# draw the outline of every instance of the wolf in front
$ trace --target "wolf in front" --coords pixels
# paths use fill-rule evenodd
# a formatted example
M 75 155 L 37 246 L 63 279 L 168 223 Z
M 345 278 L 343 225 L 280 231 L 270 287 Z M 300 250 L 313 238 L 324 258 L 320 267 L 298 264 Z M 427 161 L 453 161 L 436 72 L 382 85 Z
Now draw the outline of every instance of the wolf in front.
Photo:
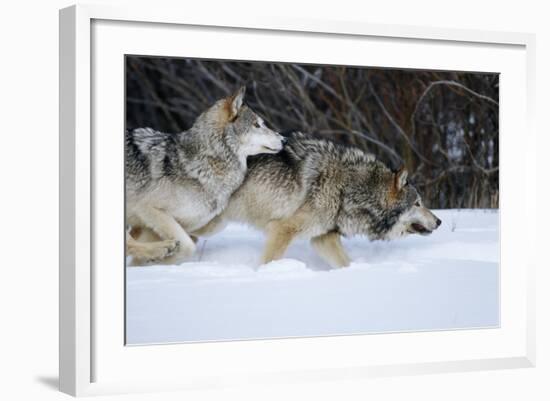
M 406 170 L 392 171 L 373 156 L 355 148 L 338 145 L 326 140 L 309 138 L 301 133 L 291 134 L 283 151 L 273 155 L 261 155 L 249 159 L 247 177 L 241 186 L 231 197 L 226 209 L 206 226 L 193 234 L 198 235 L 209 235 L 221 229 L 226 221 L 240 221 L 259 228 L 267 234 L 267 240 L 262 259 L 262 264 L 282 257 L 290 243 L 297 237 L 310 239 L 313 246 L 322 258 L 333 267 L 349 266 L 350 260 L 341 244 L 341 236 L 365 235 L 372 240 L 387 240 L 415 233 L 427 236 L 442 223 L 430 210 L 423 206 L 421 198 L 416 189 L 408 183 Z
M 174 134 L 159 132 L 149 128 L 141 128 L 126 132 L 125 144 L 126 160 L 126 197 L 127 251 L 135 264 L 166 261 L 172 263 L 191 255 L 195 249 L 195 242 L 189 234 L 205 225 L 225 208 L 230 196 L 242 183 L 246 173 L 248 156 L 264 153 L 276 153 L 282 149 L 285 138 L 267 127 L 261 117 L 243 103 L 245 88 L 243 87 L 233 95 L 220 100 L 200 115 L 188 131 Z M 160 241 L 145 243 L 138 241 L 131 235 L 131 231 L 145 229 L 151 229 Z

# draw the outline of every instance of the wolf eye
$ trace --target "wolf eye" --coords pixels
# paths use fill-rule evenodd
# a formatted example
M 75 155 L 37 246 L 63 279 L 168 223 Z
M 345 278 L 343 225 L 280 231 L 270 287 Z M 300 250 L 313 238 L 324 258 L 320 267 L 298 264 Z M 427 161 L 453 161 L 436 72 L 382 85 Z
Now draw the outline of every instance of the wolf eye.
M 258 128 L 262 127 L 261 126 L 259 122 L 255 122 L 254 125 L 254 127 Z
M 417 200 L 414 205 L 415 206 L 420 207 L 421 206 L 420 201 Z

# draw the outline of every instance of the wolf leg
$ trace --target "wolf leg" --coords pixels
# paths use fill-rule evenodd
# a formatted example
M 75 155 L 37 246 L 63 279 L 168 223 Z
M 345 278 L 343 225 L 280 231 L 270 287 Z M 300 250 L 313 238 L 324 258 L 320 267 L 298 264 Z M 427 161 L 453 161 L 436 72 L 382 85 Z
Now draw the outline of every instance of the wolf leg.
M 222 216 L 221 214 L 215 217 L 209 222 L 204 226 L 199 229 L 192 232 L 192 237 L 197 237 L 210 236 L 215 234 L 219 232 L 224 228 L 225 228 L 227 224 L 226 220 Z
M 294 224 L 278 220 L 276 221 L 271 221 L 267 226 L 267 237 L 266 246 L 262 258 L 262 264 L 268 263 L 274 260 L 280 259 L 284 254 L 289 245 L 298 233 L 300 229 Z
M 335 232 L 330 232 L 311 239 L 311 244 L 320 256 L 332 267 L 344 267 L 349 266 L 350 260 L 341 242 L 341 238 L 339 234 Z
M 160 237 L 151 229 L 147 227 L 136 227 L 135 230 L 133 226 L 130 234 L 135 240 L 142 242 L 154 242 L 161 241 Z M 190 238 L 196 243 L 198 242 L 198 238 L 194 235 L 190 235 Z
M 153 242 L 141 242 L 137 241 L 128 233 L 126 233 L 126 244 L 127 254 L 133 257 L 132 264 L 135 265 L 139 265 L 158 262 L 176 253 L 179 246 L 179 242 L 175 240 L 169 240 Z
M 148 208 L 143 208 L 136 213 L 145 226 L 151 229 L 158 235 L 161 240 L 174 240 L 179 242 L 179 247 L 177 251 L 173 256 L 173 262 L 191 256 L 194 252 L 196 247 L 195 243 L 182 227 L 172 216 L 157 208 L 150 207 Z

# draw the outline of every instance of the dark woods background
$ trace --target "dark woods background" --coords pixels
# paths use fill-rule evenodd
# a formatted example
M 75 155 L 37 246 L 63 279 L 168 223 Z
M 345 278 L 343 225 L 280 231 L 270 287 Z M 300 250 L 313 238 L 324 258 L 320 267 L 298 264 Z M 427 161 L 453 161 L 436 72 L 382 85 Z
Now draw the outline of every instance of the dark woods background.
M 235 62 L 127 56 L 126 61 L 127 127 L 148 127 L 167 132 L 178 132 L 188 129 L 198 115 L 218 99 L 228 95 L 242 85 L 247 85 L 246 102 L 278 131 L 297 130 L 359 147 L 375 154 L 390 167 L 407 166 L 412 181 L 419 189 L 427 206 L 434 208 L 498 208 L 499 140 L 499 78 L 497 74 L 430 71 L 422 71 L 256 62 Z

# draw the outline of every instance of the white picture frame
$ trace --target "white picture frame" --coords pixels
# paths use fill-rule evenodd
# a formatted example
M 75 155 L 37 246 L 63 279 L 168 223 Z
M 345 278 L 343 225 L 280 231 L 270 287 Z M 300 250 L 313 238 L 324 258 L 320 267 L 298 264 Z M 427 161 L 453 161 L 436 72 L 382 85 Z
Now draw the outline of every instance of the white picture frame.
M 536 259 L 530 251 L 535 242 L 533 236 L 536 231 L 534 184 L 535 161 L 533 120 L 534 104 L 534 34 L 493 32 L 390 25 L 375 25 L 364 22 L 301 20 L 247 15 L 240 18 L 193 14 L 180 10 L 168 10 L 152 7 L 115 8 L 102 5 L 79 5 L 60 10 L 60 390 L 74 396 L 141 391 L 208 388 L 249 383 L 270 383 L 360 378 L 378 376 L 526 367 L 535 365 L 534 276 Z M 112 54 L 121 71 L 112 71 L 116 89 L 123 70 L 118 55 L 140 49 L 132 44 L 125 51 L 123 33 L 146 31 L 139 44 L 143 47 L 157 45 L 159 54 L 173 55 L 174 43 L 163 39 L 174 33 L 185 35 L 185 27 L 192 27 L 197 35 L 223 31 L 240 35 L 244 40 L 260 32 L 269 40 L 277 40 L 277 35 L 329 41 L 332 36 L 345 40 L 383 40 L 388 44 L 405 41 L 411 46 L 435 45 L 445 55 L 445 47 L 453 47 L 453 52 L 477 51 L 482 58 L 487 48 L 501 49 L 503 59 L 486 60 L 487 64 L 510 61 L 501 92 L 502 159 L 501 180 L 501 234 L 502 262 L 508 263 L 501 279 L 502 326 L 494 331 L 468 330 L 443 333 L 410 333 L 329 337 L 312 339 L 270 340 L 134 347 L 125 347 L 120 333 L 123 298 L 119 275 L 110 277 L 107 262 L 123 267 L 123 233 L 101 235 L 102 219 L 111 218 L 121 222 L 122 188 L 108 201 L 121 206 L 114 215 L 106 216 L 98 193 L 105 193 L 102 182 L 97 157 L 101 154 L 106 166 L 114 167 L 108 186 L 116 188 L 122 176 L 122 135 L 98 142 L 92 133 L 102 125 L 93 119 L 101 112 L 92 99 L 103 94 L 92 82 L 112 82 L 102 74 L 101 60 Z M 120 126 L 122 104 L 114 97 L 107 106 L 114 113 L 113 126 Z M 383 65 L 422 68 L 422 64 L 407 64 L 402 60 L 406 55 L 397 53 Z M 422 347 L 432 343 L 435 352 L 456 343 L 456 348 L 439 358 Z M 507 228 L 519 223 L 529 226 L 521 238 Z M 506 165 L 507 154 L 513 150 L 517 156 L 515 169 Z M 98 250 L 100 241 L 112 240 L 112 252 Z M 442 60 L 438 67 L 474 68 Z M 523 132 L 524 145 L 514 143 L 513 131 Z M 503 120 L 503 116 L 513 105 L 517 112 Z M 515 183 L 520 183 L 523 191 L 507 191 Z M 99 286 L 103 294 L 101 302 L 93 297 Z M 162 374 L 176 369 L 178 374 Z M 102 273 L 95 272 L 99 263 Z M 388 355 L 388 349 L 399 355 Z M 427 61 L 425 67 L 435 67 Z M 371 352 L 352 352 L 359 349 Z M 112 312 L 105 312 L 109 304 Z M 294 359 L 280 356 L 293 355 Z

